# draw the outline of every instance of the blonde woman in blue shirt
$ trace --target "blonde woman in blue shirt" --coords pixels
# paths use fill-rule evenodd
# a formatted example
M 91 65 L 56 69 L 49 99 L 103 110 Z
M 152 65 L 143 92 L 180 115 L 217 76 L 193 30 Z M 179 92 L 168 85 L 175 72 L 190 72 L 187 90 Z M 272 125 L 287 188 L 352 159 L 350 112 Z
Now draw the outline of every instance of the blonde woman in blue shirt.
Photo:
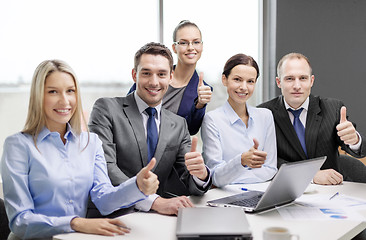
M 261 109 L 250 106 L 247 101 L 253 94 L 259 73 L 259 69 L 255 60 L 251 57 L 244 54 L 238 54 L 233 56 L 226 62 L 222 76 L 222 83 L 227 88 L 228 98 L 227 102 L 222 106 L 206 114 L 204 118 L 201 131 L 203 143 L 203 156 L 207 165 L 212 171 L 213 184 L 218 187 L 229 184 L 252 183 L 263 182 L 271 179 L 277 171 L 277 161 L 275 127 L 272 113 L 266 109 Z
M 11 232 L 9 239 L 50 238 L 56 234 L 74 231 L 104 235 L 126 234 L 130 231 L 119 219 L 85 219 L 88 196 L 104 215 L 108 214 L 118 209 L 130 206 L 156 192 L 158 185 L 157 176 L 150 171 L 155 164 L 155 160 L 151 161 L 149 165 L 140 171 L 137 176 L 118 186 L 113 187 L 108 177 L 102 144 L 96 134 L 81 131 L 81 127 L 83 119 L 79 85 L 73 70 L 63 61 L 55 60 L 48 60 L 41 63 L 35 71 L 32 82 L 27 120 L 23 131 L 8 137 L 5 142 L 1 165 L 1 173 L 3 180 L 4 199 Z

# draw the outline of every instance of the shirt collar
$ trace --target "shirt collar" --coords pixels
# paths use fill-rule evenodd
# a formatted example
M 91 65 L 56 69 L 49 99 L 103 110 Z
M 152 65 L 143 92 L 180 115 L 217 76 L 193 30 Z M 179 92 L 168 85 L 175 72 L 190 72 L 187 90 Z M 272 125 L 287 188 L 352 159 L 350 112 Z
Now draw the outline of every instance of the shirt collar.
M 296 110 L 302 108 L 306 110 L 307 111 L 308 111 L 309 103 L 309 97 L 307 97 L 303 104 L 298 108 L 296 109 L 292 108 L 286 101 L 284 98 L 284 100 L 285 108 L 287 109 L 291 108 L 289 109 Z
M 138 96 L 137 91 L 134 91 L 134 95 L 138 109 L 140 114 L 144 114 L 146 108 L 150 107 L 149 106 L 147 103 Z M 156 114 L 157 119 L 159 119 L 160 115 L 160 113 L 162 104 L 160 101 L 160 104 L 156 106 L 155 107 L 156 110 L 158 114 Z
M 228 117 L 231 124 L 233 124 L 239 120 L 241 120 L 241 119 L 231 106 L 227 100 L 223 106 L 224 110 L 227 114 L 227 118 Z M 254 115 L 252 107 L 247 104 L 249 103 L 244 103 L 246 104 L 246 108 L 249 116 L 248 123 L 249 126 L 249 121 L 251 121 L 252 115 L 253 113 Z
M 37 140 L 37 142 L 41 142 L 47 137 L 50 135 L 55 134 L 59 134 L 55 132 L 51 132 L 45 125 L 38 135 Z M 69 123 L 67 123 L 67 129 L 65 134 L 64 137 L 65 138 L 69 140 L 74 137 L 76 136 L 76 134 Z

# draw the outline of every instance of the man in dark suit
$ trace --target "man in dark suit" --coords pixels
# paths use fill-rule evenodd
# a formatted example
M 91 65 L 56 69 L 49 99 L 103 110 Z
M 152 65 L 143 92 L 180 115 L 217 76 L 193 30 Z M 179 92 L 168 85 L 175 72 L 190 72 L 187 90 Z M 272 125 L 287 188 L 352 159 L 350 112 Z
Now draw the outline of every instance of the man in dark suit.
M 165 197 L 184 193 L 196 195 L 202 195 L 208 190 L 211 184 L 211 180 L 209 172 L 205 165 L 201 153 L 195 152 L 196 138 L 191 144 L 190 137 L 185 119 L 161 107 L 162 99 L 167 90 L 172 77 L 173 60 L 170 50 L 163 45 L 158 43 L 149 43 L 136 52 L 134 67 L 132 71 L 132 77 L 137 87 L 135 91 L 125 97 L 103 98 L 97 100 L 91 113 L 89 126 L 91 131 L 96 133 L 103 142 L 103 147 L 107 163 L 109 176 L 113 184 L 117 185 L 135 175 L 154 157 L 157 161 L 152 171 L 157 175 L 160 185 L 156 195 L 150 195 L 148 199 L 136 204 L 135 208 L 144 211 L 154 210 L 162 214 L 177 214 L 179 207 L 193 207 L 192 202 L 185 196 L 170 198 Z M 153 141 L 155 135 L 157 143 L 150 145 Z M 147 111 L 157 112 L 150 116 Z
M 314 183 L 322 184 L 326 185 L 331 184 L 340 184 L 343 180 L 343 176 L 339 171 L 339 165 L 338 160 L 339 156 L 338 149 L 339 146 L 348 153 L 355 157 L 364 157 L 366 152 L 366 147 L 360 134 L 356 131 L 354 126 L 346 117 L 346 108 L 340 100 L 317 97 L 310 94 L 314 81 L 314 76 L 309 61 L 304 55 L 297 53 L 291 53 L 284 56 L 278 63 L 276 80 L 277 86 L 281 89 L 282 95 L 258 106 L 271 109 L 275 122 L 278 154 L 278 167 L 285 162 L 291 162 L 323 156 L 328 156 L 320 171 L 313 178 Z

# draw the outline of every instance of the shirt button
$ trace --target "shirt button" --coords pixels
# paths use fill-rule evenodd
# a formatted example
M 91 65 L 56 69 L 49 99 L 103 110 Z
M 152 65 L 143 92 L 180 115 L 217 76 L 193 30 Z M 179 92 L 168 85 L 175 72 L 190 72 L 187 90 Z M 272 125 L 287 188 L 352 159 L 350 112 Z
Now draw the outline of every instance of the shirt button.
M 73 200 L 69 200 L 69 203 L 73 203 Z

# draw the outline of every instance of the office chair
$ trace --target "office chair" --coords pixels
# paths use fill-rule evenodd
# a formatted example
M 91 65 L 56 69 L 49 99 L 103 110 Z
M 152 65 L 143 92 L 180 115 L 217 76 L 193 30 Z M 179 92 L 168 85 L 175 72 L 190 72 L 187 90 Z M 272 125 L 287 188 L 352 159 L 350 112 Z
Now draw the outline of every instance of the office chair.
M 3 199 L 0 198 L 0 240 L 7 240 L 8 236 L 10 232 L 8 219 L 6 214 L 5 207 Z
M 339 162 L 340 172 L 344 177 L 344 180 L 349 181 L 355 182 L 366 183 L 366 166 L 359 160 L 351 156 L 343 154 L 340 154 L 339 158 Z

